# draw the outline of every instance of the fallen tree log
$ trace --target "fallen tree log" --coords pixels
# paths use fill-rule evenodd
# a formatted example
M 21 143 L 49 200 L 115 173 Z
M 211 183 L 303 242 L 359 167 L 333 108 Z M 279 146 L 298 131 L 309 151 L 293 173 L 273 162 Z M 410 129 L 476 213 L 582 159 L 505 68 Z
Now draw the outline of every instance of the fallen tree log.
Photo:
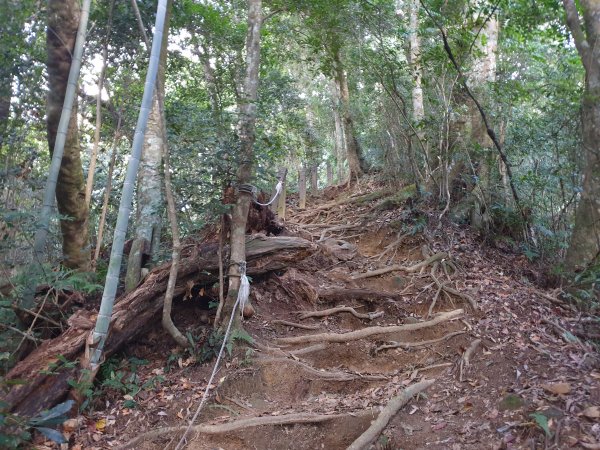
M 24 384 L 15 385 L 2 399 L 8 404 L 11 412 L 27 416 L 31 416 L 52 406 L 63 399 L 70 388 L 68 381 L 76 379 L 78 368 L 69 364 L 59 367 L 61 360 L 75 361 L 82 357 L 86 340 L 95 321 L 96 312 L 78 311 L 77 315 L 86 320 L 71 321 L 73 325 L 57 338 L 46 341 L 20 362 L 8 374 L 6 380 L 27 380 Z M 114 308 L 109 335 L 105 345 L 105 355 L 110 355 L 145 331 L 155 315 L 162 310 L 170 269 L 170 263 L 154 268 L 135 290 L 119 298 Z M 261 234 L 247 237 L 246 249 L 247 271 L 251 277 L 286 268 L 314 253 L 317 249 L 316 245 L 304 239 L 292 237 L 266 237 Z M 174 297 L 186 293 L 188 284 L 209 284 L 218 280 L 218 243 L 189 246 L 183 251 Z

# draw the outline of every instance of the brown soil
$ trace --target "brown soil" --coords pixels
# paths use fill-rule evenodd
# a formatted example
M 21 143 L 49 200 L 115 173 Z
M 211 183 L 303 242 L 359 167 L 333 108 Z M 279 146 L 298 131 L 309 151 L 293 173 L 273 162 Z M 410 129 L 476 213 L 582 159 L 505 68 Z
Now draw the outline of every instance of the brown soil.
M 348 240 L 358 247 L 358 254 L 348 262 L 320 253 L 298 263 L 293 269 L 252 280 L 252 298 L 256 313 L 244 326 L 258 344 L 253 352 L 240 347 L 221 366 L 211 398 L 198 417 L 196 424 L 221 424 L 249 417 L 278 416 L 293 413 L 346 414 L 339 418 L 314 424 L 268 425 L 215 435 L 190 433 L 187 449 L 344 449 L 362 433 L 393 396 L 418 380 L 435 378 L 435 385 L 414 399 L 394 417 L 372 449 L 415 449 L 588 448 L 600 441 L 600 425 L 592 407 L 600 405 L 600 360 L 590 345 L 573 337 L 587 319 L 569 309 L 547 301 L 552 292 L 542 292 L 522 279 L 521 274 L 531 269 L 522 257 L 481 246 L 470 230 L 444 222 L 439 228 L 432 218 L 425 232 L 406 237 L 397 249 L 377 259 L 386 246 L 397 239 L 399 221 L 411 225 L 407 210 L 384 211 L 368 216 L 378 201 L 332 207 L 312 215 L 311 206 L 334 201 L 312 197 L 306 212 L 291 210 L 287 229 L 318 240 L 328 224 L 354 223 L 360 214 L 366 217 L 359 230 L 332 231 L 333 237 Z M 215 360 L 197 365 L 190 356 L 172 357 L 174 368 L 166 372 L 167 359 L 179 351 L 157 323 L 157 329 L 125 350 L 125 355 L 148 359 L 149 363 L 137 369 L 141 383 L 158 376 L 164 379 L 152 389 L 143 390 L 134 397 L 138 406 L 128 410 L 123 392 L 101 399 L 102 408 L 85 416 L 84 426 L 72 435 L 71 442 L 84 448 L 114 448 L 143 433 L 164 426 L 186 426 L 198 405 Z M 400 325 L 424 320 L 438 288 L 429 274 L 431 266 L 418 273 L 395 272 L 351 282 L 351 274 L 377 269 L 389 263 L 409 266 L 423 260 L 422 246 L 426 244 L 431 252 L 448 252 L 459 271 L 446 276 L 440 266 L 437 275 L 444 283 L 477 299 L 478 310 L 472 310 L 462 298 L 440 292 L 433 314 L 464 307 L 464 317 L 415 331 L 381 335 L 345 343 L 329 343 L 322 349 L 292 357 L 289 352 L 313 345 L 279 346 L 280 351 L 266 351 L 265 346 L 277 348 L 277 338 L 324 333 L 342 333 L 374 326 Z M 311 299 L 311 293 L 335 288 L 344 289 L 363 288 L 390 293 L 395 299 L 381 297 L 344 301 L 361 313 L 383 311 L 384 315 L 371 321 L 343 313 L 323 318 L 298 319 L 297 312 L 342 306 Z M 208 325 L 200 323 L 199 317 L 206 314 L 203 306 L 194 305 L 193 300 L 175 306 L 174 321 L 181 329 L 190 330 L 206 339 L 210 332 Z M 182 433 L 170 433 L 137 444 L 136 449 L 173 449 Z M 462 334 L 422 347 L 376 351 L 377 346 L 393 341 L 416 343 L 435 339 L 462 329 Z M 475 339 L 483 340 L 470 359 L 471 366 L 460 368 L 464 352 Z M 271 322 L 276 319 L 319 326 L 319 330 L 305 330 Z M 338 188 L 336 200 L 355 194 Z M 568 387 L 569 393 L 559 393 L 557 386 Z M 374 187 L 362 184 L 362 194 Z

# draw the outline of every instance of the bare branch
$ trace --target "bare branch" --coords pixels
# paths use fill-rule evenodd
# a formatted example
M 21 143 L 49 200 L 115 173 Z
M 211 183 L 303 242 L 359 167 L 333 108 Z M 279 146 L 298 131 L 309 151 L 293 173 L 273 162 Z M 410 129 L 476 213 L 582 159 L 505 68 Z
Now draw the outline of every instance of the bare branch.
M 589 44 L 586 39 L 582 29 L 578 12 L 574 0 L 563 0 L 563 5 L 566 12 L 566 22 L 571 31 L 575 44 L 584 66 L 587 70 L 588 66 L 587 62 L 589 55 Z

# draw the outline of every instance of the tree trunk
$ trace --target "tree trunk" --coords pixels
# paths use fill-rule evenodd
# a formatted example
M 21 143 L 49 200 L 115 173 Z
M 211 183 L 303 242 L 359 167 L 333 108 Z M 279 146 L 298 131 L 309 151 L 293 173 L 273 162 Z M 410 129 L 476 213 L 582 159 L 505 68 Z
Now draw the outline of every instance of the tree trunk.
M 337 83 L 331 83 L 332 89 L 332 93 L 334 125 L 334 149 L 337 165 L 337 176 L 338 184 L 341 184 L 343 179 L 343 167 L 346 154 L 347 155 L 340 112 L 339 97 L 340 97 L 338 92 Z
M 3 72 L 10 72 L 0 68 L 0 152 L 1 152 L 5 141 L 6 141 L 10 111 L 12 92 L 11 86 L 12 80 L 12 74 Z M 8 168 L 8 163 L 6 167 Z
M 90 271 L 90 252 L 88 244 L 88 210 L 85 204 L 85 187 L 80 154 L 77 120 L 77 100 L 75 99 L 71 116 L 60 170 L 56 190 L 56 196 L 59 213 L 66 218 L 61 220 L 61 229 L 63 240 L 63 262 L 66 267 L 82 271 Z M 80 6 L 78 0 L 48 0 L 47 64 L 49 91 L 47 101 L 47 130 L 50 153 L 53 152 L 63 105 L 80 15 Z
M 310 168 L 310 184 L 311 194 L 313 195 L 317 195 L 318 193 L 318 166 L 313 164 Z
M 426 184 L 430 180 L 431 174 L 429 147 L 425 139 L 425 134 L 420 126 L 424 118 L 424 105 L 422 83 L 422 72 L 420 48 L 419 25 L 419 16 L 420 0 L 410 0 L 409 37 L 409 51 L 410 63 L 413 75 L 412 98 L 413 120 L 415 124 L 416 132 L 412 140 L 412 147 L 415 148 L 423 144 L 426 161 L 425 168 L 424 181 Z
M 282 181 L 282 186 L 281 191 L 277 199 L 273 202 L 272 206 L 272 210 L 281 220 L 285 220 L 286 210 L 286 188 L 287 168 L 281 167 L 278 172 L 278 179 Z
M 127 292 L 132 290 L 139 284 L 142 266 L 151 263 L 152 258 L 155 258 L 159 248 L 164 207 L 162 183 L 163 148 L 165 144 L 162 129 L 167 125 L 162 123 L 163 119 L 161 115 L 158 97 L 159 92 L 164 99 L 165 70 L 166 66 L 169 23 L 172 1 L 169 0 L 158 74 L 150 113 L 144 139 L 144 144 L 138 177 L 135 237 L 128 259 L 125 286 Z
M 563 4 L 567 13 L 567 23 L 570 29 L 585 69 L 585 88 L 582 101 L 582 127 L 584 154 L 583 189 L 575 216 L 575 223 L 572 238 L 566 257 L 567 270 L 571 272 L 586 268 L 598 261 L 600 254 L 600 44 L 600 0 L 582 0 L 581 4 L 584 17 L 585 29 L 582 29 L 580 20 L 574 0 L 563 0 Z
M 102 207 L 97 234 L 97 241 L 92 264 L 94 268 L 100 255 L 103 241 L 103 237 L 107 214 L 112 186 L 112 179 L 116 160 L 118 144 L 121 137 L 121 133 L 122 111 L 120 111 L 115 132 L 111 153 L 111 159 L 110 159 Z
M 246 42 L 246 72 L 243 85 L 243 90 L 239 106 L 240 117 L 238 127 L 238 135 L 240 142 L 240 155 L 242 162 L 238 170 L 237 178 L 238 186 L 249 183 L 252 177 L 253 146 L 255 139 L 255 127 L 257 107 L 260 55 L 260 34 L 262 23 L 262 0 L 249 0 L 248 7 L 248 30 Z M 240 285 L 241 266 L 246 260 L 245 232 L 250 204 L 252 200 L 251 194 L 240 191 L 232 212 L 231 233 L 231 254 L 229 270 L 229 287 L 223 310 L 223 316 L 222 326 L 233 312 Z M 240 327 L 240 315 L 236 314 L 234 327 Z
M 487 128 L 475 103 L 469 101 L 471 142 L 478 144 L 482 148 L 483 154 L 479 157 L 477 186 L 474 191 L 475 197 L 475 204 L 471 216 L 471 223 L 477 228 L 488 228 L 491 220 L 490 209 L 492 201 L 491 193 L 492 179 L 491 167 L 494 159 L 491 153 L 493 143 L 487 132 Z M 470 87 L 476 91 L 481 90 L 481 94 L 485 99 L 486 95 L 485 87 L 496 80 L 496 59 L 499 23 L 495 14 L 490 17 L 481 30 L 475 46 L 482 56 L 474 62 L 469 78 Z
M 342 64 L 339 47 L 334 54 L 334 63 L 336 78 L 336 82 L 340 98 L 340 102 L 342 110 L 342 125 L 343 131 L 346 141 L 346 150 L 350 173 L 350 180 L 357 179 L 363 175 L 366 170 L 364 161 L 361 155 L 361 150 L 354 133 L 354 128 L 352 115 L 350 109 L 350 103 L 349 92 L 346 73 Z
M 306 209 L 306 169 L 303 165 L 299 171 L 298 179 L 299 185 L 298 189 L 299 191 L 299 209 Z
M 333 168 L 331 164 L 331 162 L 327 161 L 326 164 L 326 170 L 327 182 L 327 186 L 329 186 L 333 185 Z
M 98 80 L 97 87 L 98 90 L 96 98 L 96 117 L 93 148 L 91 152 L 86 184 L 85 197 L 85 203 L 87 208 L 89 209 L 94 180 L 98 149 L 100 141 L 102 120 L 101 105 L 102 92 L 104 84 L 104 80 L 106 72 L 108 55 L 108 46 L 109 38 L 112 26 L 112 16 L 114 4 L 114 0 L 112 0 L 109 7 L 109 13 L 106 31 L 106 35 L 102 55 L 102 64 Z

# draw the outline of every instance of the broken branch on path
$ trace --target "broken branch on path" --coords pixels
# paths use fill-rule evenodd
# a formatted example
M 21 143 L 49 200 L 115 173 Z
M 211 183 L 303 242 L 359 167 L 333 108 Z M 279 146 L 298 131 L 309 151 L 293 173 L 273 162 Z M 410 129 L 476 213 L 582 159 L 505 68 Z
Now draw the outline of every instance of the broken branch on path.
M 434 326 L 440 323 L 461 317 L 464 313 L 463 308 L 443 313 L 428 321 L 392 326 L 379 326 L 369 327 L 354 331 L 345 333 L 323 333 L 310 335 L 280 338 L 276 341 L 283 344 L 296 344 L 318 342 L 329 342 L 340 343 L 367 338 L 376 335 L 408 331 L 414 331 Z
M 395 271 L 402 271 L 410 273 L 413 273 L 418 271 L 437 261 L 443 260 L 449 256 L 446 252 L 442 252 L 434 255 L 419 263 L 412 266 L 393 265 L 372 271 L 355 275 L 351 277 L 351 280 L 356 280 L 373 277 Z
M 384 313 L 384 311 L 373 312 L 365 313 L 358 313 L 353 307 L 339 306 L 341 307 L 332 308 L 324 310 L 314 311 L 307 312 L 301 313 L 299 319 L 304 320 L 311 317 L 324 317 L 332 315 L 338 313 L 343 312 L 347 312 L 360 319 L 366 319 L 373 320 L 376 318 L 381 317 Z
M 425 380 L 407 388 L 399 395 L 391 399 L 389 402 L 369 428 L 350 445 L 346 450 L 366 450 L 376 440 L 392 418 L 396 415 L 401 408 L 406 405 L 411 398 L 433 385 L 436 380 Z
M 439 338 L 425 341 L 413 342 L 401 342 L 393 341 L 387 344 L 384 344 L 376 348 L 374 352 L 376 354 L 381 351 L 389 349 L 402 348 L 413 348 L 426 346 L 446 340 L 459 335 L 467 333 L 463 330 L 464 331 L 460 331 L 449 333 Z
M 297 328 L 309 330 L 316 330 L 320 328 L 319 325 L 309 325 L 292 322 L 285 320 L 272 320 L 271 323 L 274 324 L 278 324 Z

